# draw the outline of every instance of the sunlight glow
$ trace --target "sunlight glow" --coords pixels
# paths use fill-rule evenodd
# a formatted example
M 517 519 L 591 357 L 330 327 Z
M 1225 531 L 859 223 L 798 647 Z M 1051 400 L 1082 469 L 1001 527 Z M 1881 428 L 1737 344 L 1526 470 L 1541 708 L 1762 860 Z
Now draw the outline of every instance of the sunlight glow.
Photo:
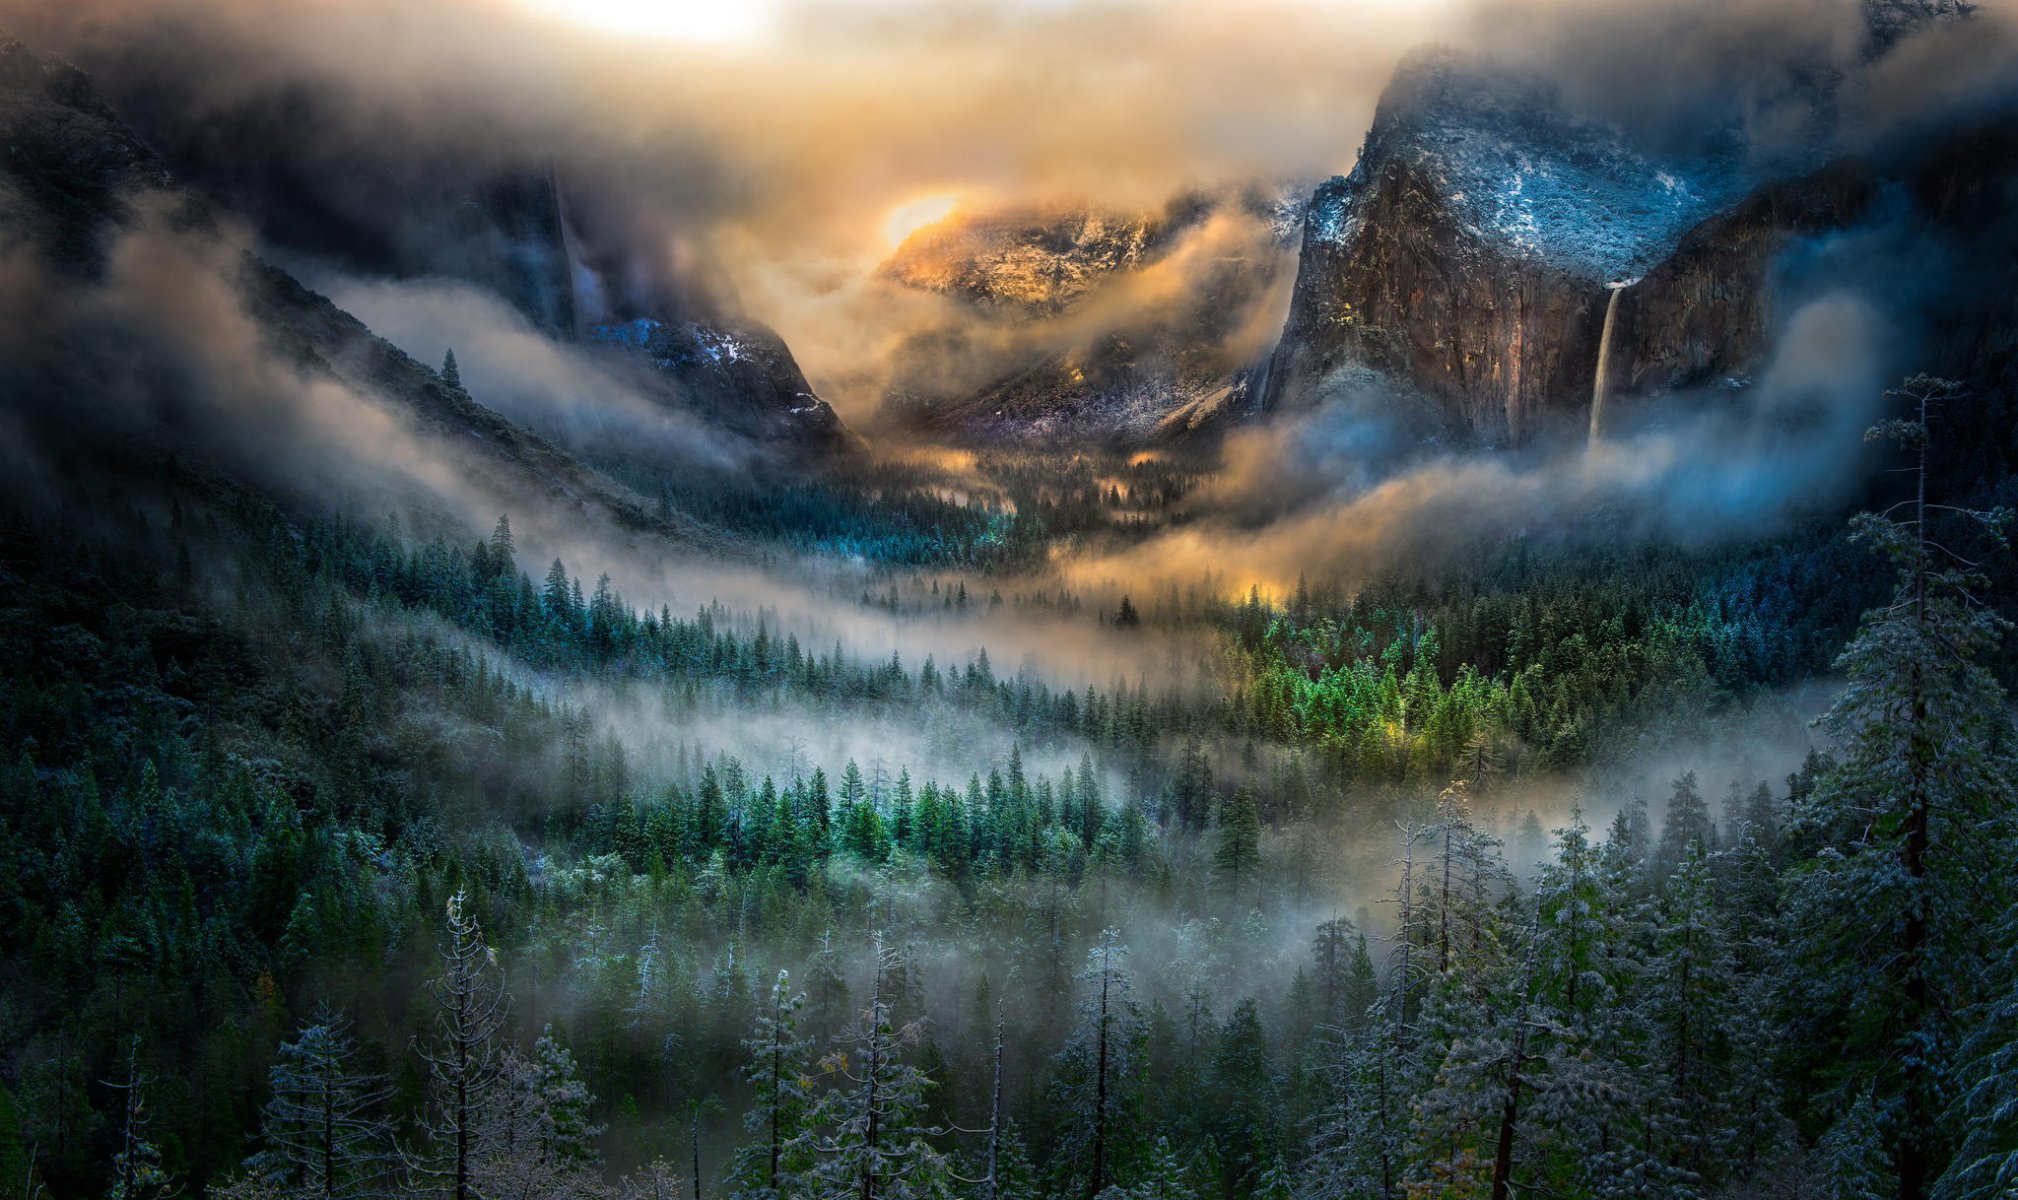
M 763 0 L 520 0 L 533 9 L 611 34 L 714 43 L 747 42 L 770 30 L 776 6 Z
M 919 229 L 938 223 L 953 213 L 959 201 L 959 194 L 947 192 L 931 194 L 909 200 L 892 209 L 885 220 L 884 233 L 889 245 L 894 248 Z

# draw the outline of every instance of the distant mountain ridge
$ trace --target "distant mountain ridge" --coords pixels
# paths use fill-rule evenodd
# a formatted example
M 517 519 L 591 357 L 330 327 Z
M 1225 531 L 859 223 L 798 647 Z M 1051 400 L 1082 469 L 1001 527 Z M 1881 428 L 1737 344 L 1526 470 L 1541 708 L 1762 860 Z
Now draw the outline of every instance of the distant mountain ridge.
M 485 407 L 453 381 L 376 336 L 363 324 L 273 265 L 247 253 L 229 279 L 269 353 L 311 380 L 335 381 L 382 402 L 437 452 L 453 452 L 468 482 L 502 496 L 540 497 L 610 528 L 666 537 L 697 547 L 726 548 L 723 537 L 678 512 L 659 509 L 542 438 Z M 180 187 L 167 167 L 98 95 L 84 71 L 12 39 L 0 39 L 0 146 L 0 211 L 11 251 L 31 255 L 67 286 L 89 290 L 102 280 L 115 241 L 142 228 L 142 207 L 166 209 L 170 226 L 197 236 L 216 236 L 211 206 Z M 151 469 L 185 454 L 208 458 L 218 431 L 168 424 L 150 430 L 93 427 L 125 403 L 113 396 L 98 406 L 89 391 L 111 385 L 93 354 L 49 344 L 12 358 L 7 390 L 21 429 L 40 428 L 66 446 L 133 469 Z M 128 346 L 122 370 L 141 363 L 139 380 L 174 380 L 188 369 L 144 346 Z M 73 307 L 56 296 L 43 296 L 46 308 Z M 239 469 L 257 474 L 260 464 L 241 459 Z M 283 494 L 293 504 L 307 497 Z
M 693 412 L 723 429 L 777 449 L 822 452 L 846 444 L 845 432 L 832 408 L 814 394 L 795 358 L 775 333 L 729 303 L 727 286 L 695 267 L 674 266 L 649 205 L 602 178 L 574 177 L 557 157 L 510 139 L 456 138 L 397 127 L 332 88 L 308 82 L 259 83 L 260 75 L 220 100 L 176 73 L 172 63 L 129 57 L 112 63 L 108 91 L 121 113 L 186 184 L 251 221 L 269 245 L 371 279 L 461 281 L 496 294 L 543 334 L 566 343 L 590 343 L 652 369 L 638 374 L 638 386 L 670 408 Z M 655 352 L 604 331 L 638 321 L 656 322 Z M 726 359 L 708 349 L 726 338 L 762 351 Z
M 1161 209 L 1126 213 L 1078 207 L 1009 209 L 961 214 L 912 234 L 878 270 L 882 279 L 956 301 L 989 336 L 979 344 L 962 324 L 915 333 L 901 349 L 892 403 L 908 425 L 943 435 L 987 441 L 1049 439 L 1141 442 L 1169 435 L 1224 411 L 1237 393 L 1247 361 L 1228 352 L 1228 344 L 1246 332 L 1277 280 L 1284 278 L 1302 206 L 1291 194 L 1252 187 L 1177 195 Z M 993 365 L 985 377 L 959 387 L 944 383 L 977 359 Z

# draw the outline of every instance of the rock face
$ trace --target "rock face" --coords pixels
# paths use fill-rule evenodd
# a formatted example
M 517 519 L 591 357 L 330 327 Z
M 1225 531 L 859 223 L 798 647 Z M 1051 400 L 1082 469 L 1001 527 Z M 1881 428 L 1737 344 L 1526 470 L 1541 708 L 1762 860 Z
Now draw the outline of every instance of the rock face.
M 1775 261 L 1794 239 L 1846 227 L 1868 212 L 1880 186 L 1872 171 L 1862 164 L 1844 162 L 1803 177 L 1762 186 L 1730 208 L 1690 230 L 1673 252 L 1622 294 L 1606 382 L 1611 393 L 1652 395 L 1752 371 L 1769 349 L 1773 295 L 1770 283 Z
M 1490 443 L 1518 443 L 1549 423 L 1584 423 L 1593 404 L 1607 308 L 1617 294 L 1603 395 L 1651 395 L 1748 374 L 1761 366 L 1773 332 L 1776 275 L 1789 248 L 1825 233 L 1893 221 L 1914 222 L 1973 260 L 1998 264 L 1971 277 L 1971 302 L 1936 322 L 1942 332 L 1922 365 L 1981 376 L 2000 343 L 1993 315 L 2014 292 L 2008 220 L 1991 214 L 2014 195 L 2008 114 L 1971 133 L 1948 129 L 1924 142 L 1765 181 L 1749 177 L 1735 148 L 1677 160 L 1639 148 L 1617 130 L 1566 114 L 1544 82 L 1439 53 L 1406 63 L 1384 99 L 1352 174 L 1321 186 L 1310 204 L 1291 312 L 1259 393 L 1262 408 L 1286 409 L 1322 403 L 1330 380 L 1370 371 L 1433 402 L 1453 430 Z M 1872 26 L 1893 36 L 1945 6 L 1901 3 L 1901 25 Z M 1901 217 L 1886 206 L 1908 196 L 1914 211 Z
M 1263 408 L 1296 406 L 1318 399 L 1326 376 L 1343 365 L 1366 365 L 1395 376 L 1442 401 L 1455 423 L 1488 440 L 1519 441 L 1548 410 L 1589 396 L 1609 285 L 1636 281 L 1666 260 L 1689 230 L 1745 193 L 1746 181 L 1730 158 L 1663 159 L 1640 151 L 1615 130 L 1565 113 L 1545 83 L 1476 61 L 1436 52 L 1406 62 L 1383 99 L 1352 175 L 1321 185 L 1309 206 L 1291 312 L 1260 397 Z
M 977 306 L 1025 311 L 1033 315 L 1060 312 L 1089 294 L 1116 272 L 1137 268 L 1161 254 L 1171 238 L 1193 225 L 1198 213 L 1130 214 L 1077 209 L 1060 212 L 1022 211 L 988 213 L 940 222 L 911 234 L 879 271 L 882 277 L 912 288 L 960 298 Z
M 885 280 L 946 297 L 957 305 L 951 320 L 911 336 L 896 354 L 890 401 L 904 423 L 940 434 L 988 440 L 1050 438 L 1140 441 L 1187 429 L 1231 409 L 1253 350 L 1241 343 L 1267 336 L 1260 312 L 1285 272 L 1301 205 L 1255 188 L 1209 195 L 1183 194 L 1157 212 L 1011 211 L 958 216 L 912 235 L 879 270 Z

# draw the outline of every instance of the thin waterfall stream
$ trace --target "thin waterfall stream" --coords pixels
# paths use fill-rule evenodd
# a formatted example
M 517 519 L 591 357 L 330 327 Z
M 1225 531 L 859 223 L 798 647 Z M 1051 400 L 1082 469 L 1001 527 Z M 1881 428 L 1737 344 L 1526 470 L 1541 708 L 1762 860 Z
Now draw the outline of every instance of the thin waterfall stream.
M 1608 389 L 1611 347 L 1620 300 L 1623 293 L 1634 281 L 1609 282 L 1610 296 L 1606 307 L 1594 377 L 1590 414 L 1589 437 L 1590 444 L 1595 446 L 1601 438 L 1603 411 Z

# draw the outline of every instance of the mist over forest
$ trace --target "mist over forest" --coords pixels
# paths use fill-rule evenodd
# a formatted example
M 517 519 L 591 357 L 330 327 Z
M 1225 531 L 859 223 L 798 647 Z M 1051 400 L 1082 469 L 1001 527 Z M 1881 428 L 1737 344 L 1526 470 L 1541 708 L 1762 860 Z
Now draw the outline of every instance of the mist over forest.
M 0 0 L 0 1200 L 619 1200 L 1400 1200 L 1404 1197 L 1973 1198 L 2018 1197 L 2018 640 L 2018 562 L 2018 10 L 2007 0 L 1311 0 L 635 3 L 624 0 Z

